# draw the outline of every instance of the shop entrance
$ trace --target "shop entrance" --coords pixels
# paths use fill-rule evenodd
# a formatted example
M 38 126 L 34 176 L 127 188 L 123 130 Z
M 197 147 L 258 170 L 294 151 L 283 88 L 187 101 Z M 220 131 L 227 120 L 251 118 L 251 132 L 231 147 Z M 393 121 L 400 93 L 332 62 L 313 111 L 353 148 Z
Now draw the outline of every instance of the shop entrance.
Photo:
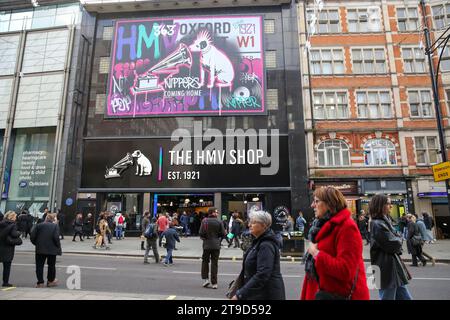
M 223 193 L 222 196 L 222 201 L 223 205 L 222 210 L 222 215 L 226 215 L 229 216 L 235 211 L 239 212 L 241 216 L 241 219 L 246 220 L 249 212 L 259 210 L 266 210 L 266 198 L 265 194 L 239 193 Z
M 104 194 L 104 198 L 101 207 L 103 211 L 109 211 L 115 214 L 120 212 L 124 215 L 126 224 L 125 231 L 129 231 L 131 233 L 128 235 L 136 235 L 141 232 L 140 229 L 140 224 L 142 216 L 143 200 L 143 195 L 139 193 L 107 193 L 109 194 Z

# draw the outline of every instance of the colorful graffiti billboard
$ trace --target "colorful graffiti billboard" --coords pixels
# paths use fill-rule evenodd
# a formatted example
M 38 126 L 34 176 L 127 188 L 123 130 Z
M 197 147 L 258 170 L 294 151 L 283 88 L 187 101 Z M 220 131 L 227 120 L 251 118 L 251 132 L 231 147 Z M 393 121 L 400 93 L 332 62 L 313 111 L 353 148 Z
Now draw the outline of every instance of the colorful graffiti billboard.
M 233 115 L 266 114 L 264 102 L 265 83 L 264 56 L 262 30 L 262 16 L 211 16 L 213 17 L 165 18 L 152 18 L 137 20 L 116 20 L 112 48 L 111 67 L 109 76 L 108 93 L 105 116 L 110 118 L 125 117 L 136 117 L 194 115 Z

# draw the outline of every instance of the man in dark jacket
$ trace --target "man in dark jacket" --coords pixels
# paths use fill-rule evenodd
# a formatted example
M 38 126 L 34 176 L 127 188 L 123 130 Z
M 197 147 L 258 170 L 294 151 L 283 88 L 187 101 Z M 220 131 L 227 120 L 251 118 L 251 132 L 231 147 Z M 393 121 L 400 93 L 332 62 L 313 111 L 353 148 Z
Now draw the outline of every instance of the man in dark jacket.
M 56 223 L 56 214 L 48 213 L 45 222 L 36 225 L 33 229 L 31 235 L 31 241 L 35 246 L 36 273 L 38 281 L 36 287 L 39 288 L 44 288 L 44 279 L 43 275 L 45 262 L 46 260 L 48 265 L 47 283 L 47 287 L 52 287 L 57 286 L 56 271 L 56 255 L 62 255 L 61 246 L 59 236 L 59 228 Z
M 27 239 L 27 237 L 29 233 L 30 235 L 32 226 L 33 220 L 32 216 L 29 214 L 27 210 L 23 210 L 17 219 L 17 223 L 18 229 L 21 233 L 23 238 Z
M 175 243 L 180 241 L 178 234 L 174 227 L 175 226 L 171 223 L 170 222 L 169 228 L 161 234 L 161 239 L 165 237 L 166 241 L 165 248 L 166 246 L 167 253 L 164 264 L 166 266 L 173 264 L 173 261 L 172 254 L 175 247 Z
M 202 221 L 200 228 L 200 237 L 203 241 L 202 267 L 201 271 L 203 282 L 203 287 L 207 287 L 211 284 L 213 289 L 217 289 L 218 260 L 219 260 L 221 244 L 220 244 L 222 237 L 226 236 L 224 226 L 218 218 L 218 210 L 215 208 L 210 208 L 208 212 L 209 216 Z M 210 259 L 211 261 L 211 283 L 208 279 Z

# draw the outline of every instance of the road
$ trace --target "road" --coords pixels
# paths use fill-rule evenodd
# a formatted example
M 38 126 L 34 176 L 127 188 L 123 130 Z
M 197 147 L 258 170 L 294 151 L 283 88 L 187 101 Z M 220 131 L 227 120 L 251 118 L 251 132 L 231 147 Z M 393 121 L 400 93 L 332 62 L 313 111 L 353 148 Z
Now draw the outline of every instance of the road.
M 161 264 L 150 263 L 144 266 L 142 258 L 77 255 L 66 254 L 57 258 L 57 277 L 60 281 L 59 289 L 66 289 L 66 279 L 71 275 L 66 273 L 68 266 L 75 265 L 79 266 L 81 271 L 81 290 L 105 292 L 122 293 L 154 294 L 172 296 L 180 296 L 210 299 L 225 299 L 225 294 L 228 283 L 238 274 L 241 267 L 241 261 L 219 261 L 219 286 L 217 290 L 209 288 L 203 288 L 200 274 L 201 260 L 175 259 L 172 267 L 166 267 Z M 450 264 L 438 264 L 434 267 L 418 268 L 409 267 L 413 278 L 409 287 L 414 299 L 429 299 L 450 300 Z M 19 287 L 33 287 L 36 281 L 35 274 L 34 253 L 17 252 L 13 264 L 10 282 Z M 286 289 L 286 297 L 290 300 L 296 300 L 300 295 L 301 285 L 304 275 L 304 266 L 296 262 L 282 262 L 281 267 Z M 370 290 L 371 299 L 378 300 L 378 295 L 376 290 Z

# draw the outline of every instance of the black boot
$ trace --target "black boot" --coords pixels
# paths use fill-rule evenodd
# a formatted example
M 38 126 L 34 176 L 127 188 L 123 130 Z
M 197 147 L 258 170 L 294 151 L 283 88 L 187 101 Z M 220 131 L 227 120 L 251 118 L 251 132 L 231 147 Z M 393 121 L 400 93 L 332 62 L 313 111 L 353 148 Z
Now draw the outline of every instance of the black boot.
M 144 243 L 144 241 L 141 241 L 141 250 L 145 250 Z

